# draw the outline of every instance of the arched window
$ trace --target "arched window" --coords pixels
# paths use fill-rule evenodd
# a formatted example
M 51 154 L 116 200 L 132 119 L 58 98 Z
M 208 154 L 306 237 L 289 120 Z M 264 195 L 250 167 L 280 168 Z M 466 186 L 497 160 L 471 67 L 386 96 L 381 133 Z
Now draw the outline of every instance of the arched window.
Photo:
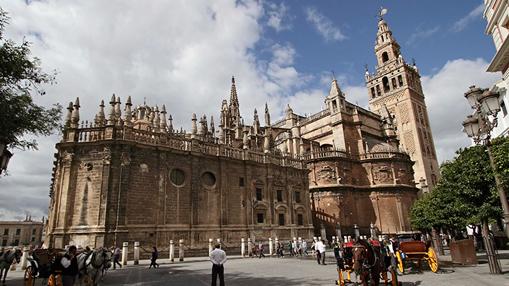
M 381 96 L 380 86 L 378 84 L 376 87 L 376 92 L 377 96 Z
M 371 89 L 371 97 L 373 100 L 376 96 L 375 92 L 375 88 L 373 86 Z
M 402 85 L 403 87 L 403 79 L 401 75 L 398 75 L 398 80 L 400 88 Z
M 390 91 L 389 81 L 387 77 L 383 77 L 382 81 L 383 87 L 384 92 L 386 92 Z
M 382 55 L 382 62 L 384 63 L 388 61 L 389 59 L 388 53 L 387 52 L 383 52 Z
M 391 79 L 392 83 L 392 88 L 394 89 L 398 88 L 397 87 L 396 79 L 394 78 Z

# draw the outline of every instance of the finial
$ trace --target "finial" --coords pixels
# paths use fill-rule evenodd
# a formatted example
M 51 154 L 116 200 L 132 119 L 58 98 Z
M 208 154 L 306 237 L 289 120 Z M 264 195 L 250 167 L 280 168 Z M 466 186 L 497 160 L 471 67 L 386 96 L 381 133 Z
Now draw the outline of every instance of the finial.
M 386 8 L 380 7 L 379 14 L 379 19 L 382 20 L 384 15 L 387 14 L 388 10 Z
M 113 93 L 111 99 L 109 103 L 111 104 L 109 105 L 114 105 L 115 103 L 116 98 L 115 93 Z
M 233 75 L 232 78 L 232 84 L 235 84 L 235 79 Z
M 336 79 L 334 70 L 332 70 L 331 72 L 332 74 L 332 78 L 334 82 Z
M 369 72 L 368 65 L 369 64 L 365 64 L 364 67 L 366 72 Z
M 132 106 L 131 97 L 132 96 L 128 96 L 128 98 L 126 102 L 126 105 L 131 106 Z

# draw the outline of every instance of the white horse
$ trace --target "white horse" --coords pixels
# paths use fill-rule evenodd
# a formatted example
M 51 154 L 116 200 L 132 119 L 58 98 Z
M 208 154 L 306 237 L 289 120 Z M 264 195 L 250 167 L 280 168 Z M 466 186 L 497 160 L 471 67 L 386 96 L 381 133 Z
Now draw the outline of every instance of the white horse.
M 10 267 L 15 259 L 17 264 L 18 262 L 19 264 L 22 253 L 20 249 L 16 249 L 14 250 L 8 250 L 4 252 L 0 255 L 0 281 L 1 279 L 4 286 L 5 284 L 6 277 Z M 2 281 L 2 276 L 3 276 L 3 280 Z
M 111 253 L 108 249 L 104 248 L 100 248 L 87 253 L 82 253 L 77 256 L 79 273 L 79 281 L 81 285 L 90 285 L 97 286 L 101 280 L 104 275 L 106 270 L 111 267 Z

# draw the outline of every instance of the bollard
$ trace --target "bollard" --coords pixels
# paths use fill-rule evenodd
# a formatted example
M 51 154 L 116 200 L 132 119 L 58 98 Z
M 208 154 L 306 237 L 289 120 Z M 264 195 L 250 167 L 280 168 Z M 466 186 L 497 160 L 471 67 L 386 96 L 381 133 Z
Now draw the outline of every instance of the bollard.
M 251 238 L 248 238 L 248 251 L 249 257 L 252 257 L 253 256 L 252 249 L 253 248 Z
M 174 244 L 173 240 L 170 240 L 170 244 L 169 255 L 170 262 L 174 262 Z
M 179 242 L 179 261 L 184 261 L 184 250 L 183 248 L 184 244 L 184 240 L 182 239 L 180 239 Z
M 220 249 L 222 249 L 221 240 L 222 239 L 218 238 L 216 240 L 218 245 L 219 244 L 220 245 Z
M 317 242 L 317 237 L 313 237 L 313 242 L 317 243 L 315 242 Z
M 23 249 L 23 253 L 21 259 L 21 269 L 24 270 L 27 268 L 28 257 L 28 253 L 29 249 L 28 247 L 24 247 Z
M 243 238 L 241 238 L 241 257 L 244 258 L 245 256 L 245 239 Z
M 336 237 L 334 236 L 332 236 L 332 242 L 335 243 L 336 241 Z
M 273 245 L 272 238 L 269 238 L 269 256 L 272 256 L 273 254 Z
M 138 265 L 139 263 L 140 250 L 139 247 L 139 242 L 134 242 L 134 265 Z
M 318 241 L 321 241 L 322 239 L 322 237 L 320 235 L 318 238 Z
M 209 238 L 208 246 L 209 254 L 210 256 L 210 254 L 213 250 L 213 246 L 212 245 L 213 239 Z
M 121 261 L 122 259 L 122 265 L 127 265 L 128 253 L 128 242 L 123 242 L 122 252 L 122 256 Z

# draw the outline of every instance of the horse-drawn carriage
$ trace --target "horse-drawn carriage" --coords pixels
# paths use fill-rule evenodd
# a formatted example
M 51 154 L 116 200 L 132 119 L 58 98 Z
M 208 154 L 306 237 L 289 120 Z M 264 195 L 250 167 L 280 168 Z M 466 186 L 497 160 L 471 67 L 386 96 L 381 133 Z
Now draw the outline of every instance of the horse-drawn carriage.
M 405 264 L 408 262 L 417 262 L 419 270 L 421 268 L 423 260 L 427 262 L 431 271 L 435 273 L 437 272 L 439 267 L 438 258 L 433 248 L 429 244 L 419 240 L 416 240 L 412 237 L 403 236 L 399 236 L 399 245 L 396 254 L 398 271 L 403 274 L 405 270 Z
M 31 286 L 35 285 L 36 279 L 43 279 L 42 285 L 43 283 L 44 285 L 46 280 L 48 286 L 58 285 L 62 285 L 61 279 L 61 275 L 62 271 L 59 265 L 60 260 L 64 254 L 64 250 L 58 249 L 37 249 L 32 251 L 30 256 L 28 259 L 29 264 L 25 270 L 24 279 L 25 286 Z

